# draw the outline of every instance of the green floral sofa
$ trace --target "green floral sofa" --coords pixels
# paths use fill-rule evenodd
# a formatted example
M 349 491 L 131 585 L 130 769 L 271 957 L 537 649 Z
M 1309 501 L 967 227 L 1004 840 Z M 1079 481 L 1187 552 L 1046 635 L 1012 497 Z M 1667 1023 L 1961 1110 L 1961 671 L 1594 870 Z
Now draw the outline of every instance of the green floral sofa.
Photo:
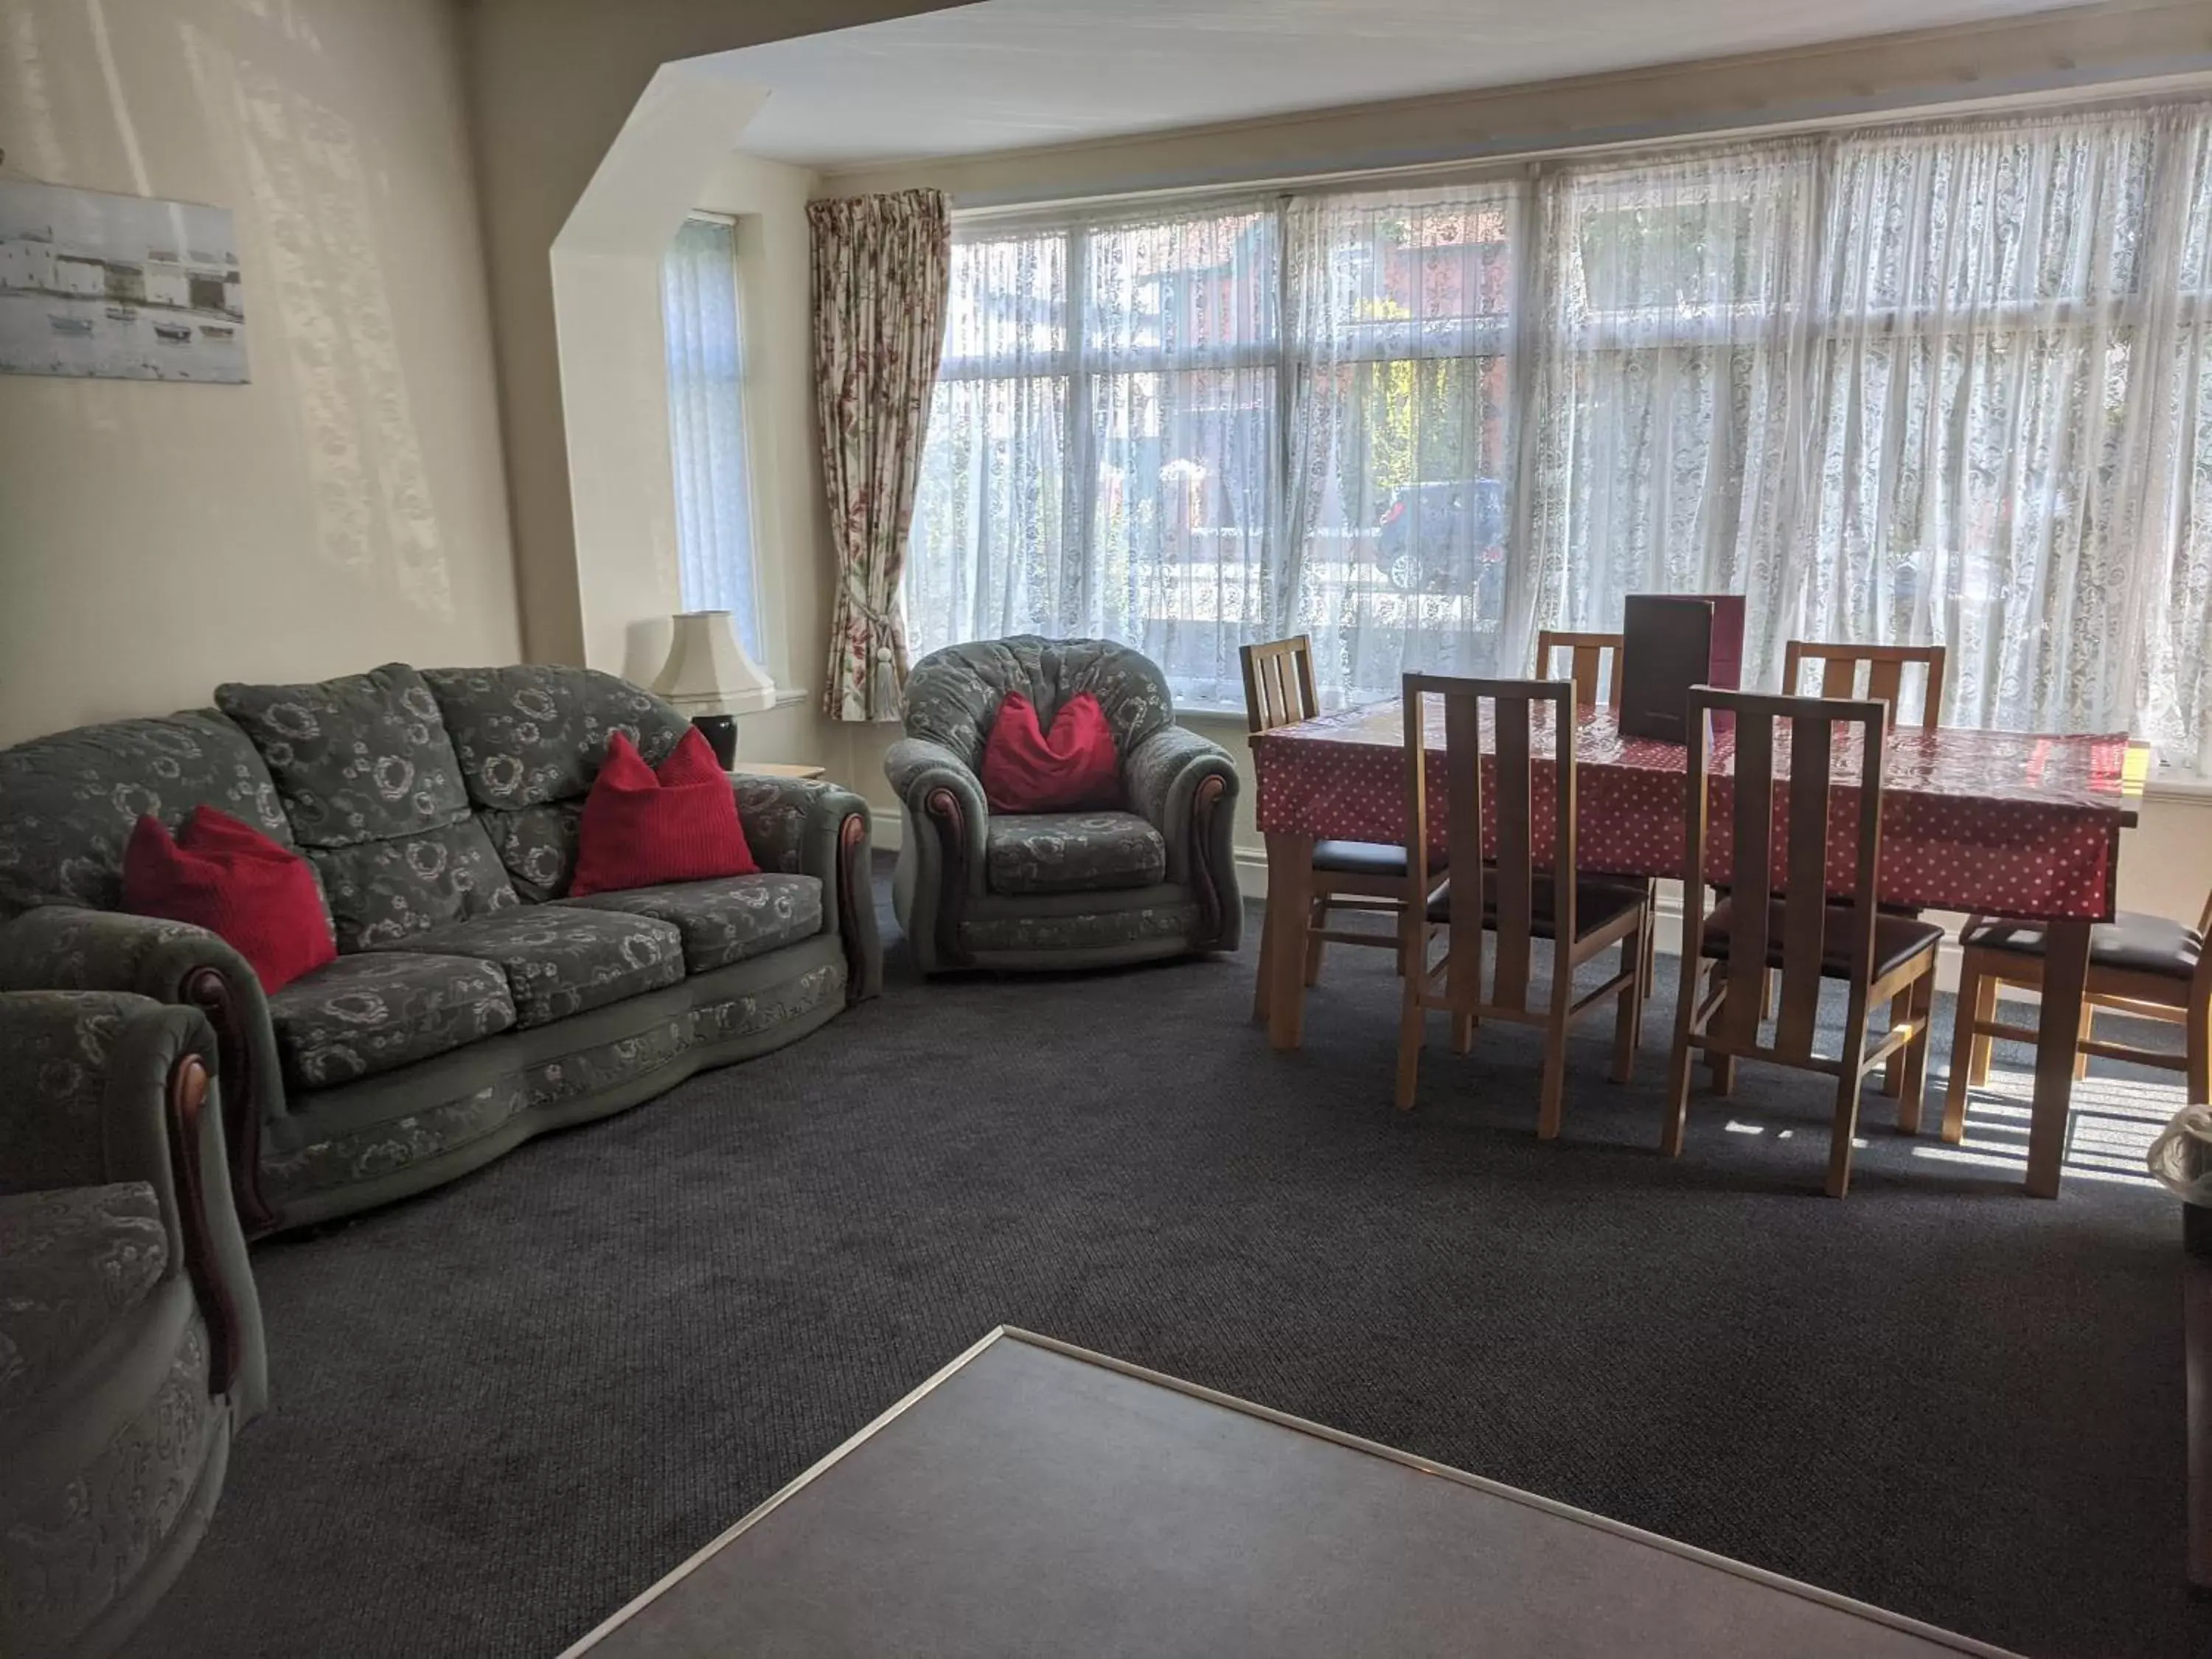
M 425 671 L 396 664 L 313 685 L 222 685 L 213 709 L 82 728 L 0 750 L 0 987 L 126 990 L 204 1009 L 217 1031 L 234 1195 L 249 1235 L 313 1223 L 428 1188 L 479 1166 L 537 1132 L 605 1115 L 658 1094 L 700 1068 L 750 1057 L 795 1040 L 880 988 L 880 956 L 868 883 L 869 818 L 859 796 L 816 781 L 734 776 L 738 810 L 761 874 L 565 900 L 580 809 L 611 731 L 628 732 L 648 762 L 665 758 L 687 725 L 672 707 L 624 681 L 588 670 L 542 666 Z M 319 879 L 339 952 L 336 961 L 268 996 L 238 956 L 206 931 L 119 912 L 120 854 L 137 817 L 151 811 L 173 825 L 206 802 L 301 850 Z
M 259 1307 L 226 1177 L 221 1120 L 210 1080 L 216 1036 L 198 1012 L 125 994 L 37 992 L 0 995 L 0 1049 L 8 1068 L 0 1099 L 0 1654 L 90 1656 L 110 1651 L 141 1621 L 198 1543 L 222 1485 L 232 1436 L 263 1407 L 267 1388 Z
M 1174 723 L 1172 702 L 1159 669 L 1140 653 L 1110 642 L 1025 636 L 945 647 L 915 665 L 907 690 L 903 736 L 886 753 L 886 775 L 902 804 L 904 830 L 895 891 L 898 915 L 921 970 L 1066 969 L 1111 965 L 1237 947 L 1243 921 L 1231 850 L 1237 772 L 1219 745 Z M 1027 695 L 1047 726 L 1065 702 L 1084 690 L 1097 696 L 1114 732 L 1121 759 L 1127 811 L 991 815 L 978 775 L 986 738 L 1002 698 L 1014 690 Z

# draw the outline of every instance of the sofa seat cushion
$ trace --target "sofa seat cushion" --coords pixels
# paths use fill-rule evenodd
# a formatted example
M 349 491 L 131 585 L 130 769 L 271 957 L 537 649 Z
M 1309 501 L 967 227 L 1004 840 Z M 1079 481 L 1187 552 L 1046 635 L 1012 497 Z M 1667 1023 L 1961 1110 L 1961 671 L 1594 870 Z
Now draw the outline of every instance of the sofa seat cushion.
M 118 1320 L 142 1304 L 163 1277 L 168 1263 L 167 1236 L 154 1188 L 143 1182 L 32 1192 L 0 1198 L 0 1416 L 33 1401 L 83 1356 Z
M 985 856 L 990 888 L 1003 895 L 1110 890 L 1148 886 L 1165 880 L 1167 847 L 1159 832 L 1144 817 L 1124 811 L 1097 812 L 993 815 L 988 821 Z
M 267 1001 L 286 1082 L 295 1087 L 321 1089 L 393 1069 L 459 1048 L 514 1026 L 518 1015 L 505 974 L 496 963 L 459 955 L 432 955 L 398 949 L 347 955 L 284 987 Z
M 822 884 L 817 878 L 798 875 L 758 873 L 694 882 L 668 884 L 570 898 L 555 908 L 605 910 L 651 918 L 673 925 L 681 934 L 685 969 L 691 974 L 704 973 L 819 933 L 823 920 Z
M 411 936 L 403 945 L 410 952 L 468 957 L 497 966 L 505 975 L 520 1028 L 535 1027 L 679 981 L 685 973 L 681 935 L 675 925 L 650 917 L 562 905 L 531 905 L 450 924 Z

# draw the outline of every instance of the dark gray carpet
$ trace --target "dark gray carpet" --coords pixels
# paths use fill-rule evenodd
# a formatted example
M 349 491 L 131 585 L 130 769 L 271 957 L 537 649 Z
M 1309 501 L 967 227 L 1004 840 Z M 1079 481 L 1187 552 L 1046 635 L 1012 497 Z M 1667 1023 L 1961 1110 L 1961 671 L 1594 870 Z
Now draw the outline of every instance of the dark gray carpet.
M 1701 1103 L 1679 1163 L 1653 1152 L 1667 1026 L 1659 1009 L 1632 1088 L 1609 1087 L 1601 1024 L 1575 1043 L 1564 1139 L 1534 1140 L 1534 1034 L 1486 1030 L 1474 1060 L 1455 1058 L 1434 1030 L 1414 1115 L 1390 1108 L 1396 988 L 1379 953 L 1339 951 L 1313 1004 L 1304 1052 L 1278 1056 L 1248 1023 L 1248 957 L 1098 976 L 916 985 L 899 959 L 889 994 L 793 1050 L 702 1079 L 622 1116 L 531 1144 L 476 1177 L 383 1212 L 255 1251 L 271 1348 L 275 1411 L 243 1436 L 211 1534 L 134 1650 L 139 1656 L 545 1656 L 558 1650 L 1001 1321 L 1060 1336 L 2037 1656 L 2185 1655 L 2212 1647 L 2212 1613 L 2183 1589 L 2183 1407 L 2177 1206 L 2158 1190 L 2075 1173 L 2056 1204 L 2021 1197 L 2008 1169 L 1948 1161 L 1890 1133 L 1887 1104 L 1874 1102 L 1851 1198 L 1820 1199 L 1828 1094 L 1818 1080 L 1748 1067 L 1734 1103 Z M 2173 1088 L 2112 1074 L 2084 1091 L 2076 1161 L 2119 1175 Z M 2024 1077 L 1977 1102 L 1977 1154 L 2017 1167 Z

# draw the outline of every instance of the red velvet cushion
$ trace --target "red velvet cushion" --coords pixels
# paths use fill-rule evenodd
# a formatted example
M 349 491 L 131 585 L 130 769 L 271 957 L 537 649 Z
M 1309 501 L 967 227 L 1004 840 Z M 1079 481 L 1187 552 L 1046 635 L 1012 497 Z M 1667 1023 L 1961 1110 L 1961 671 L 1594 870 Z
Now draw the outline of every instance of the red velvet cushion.
M 335 957 L 336 949 L 313 872 L 305 860 L 251 826 L 216 809 L 203 805 L 194 810 L 176 837 L 155 817 L 142 816 L 135 827 L 123 860 L 123 906 L 132 914 L 194 924 L 215 933 L 244 957 L 269 994 Z
M 647 765 L 627 735 L 617 731 L 610 737 L 605 759 L 581 811 L 576 869 L 568 890 L 576 896 L 662 884 L 756 873 L 758 868 L 744 836 L 730 777 L 721 770 L 703 733 L 690 729 L 657 772 Z
M 1115 744 L 1111 728 L 1095 695 L 1083 691 L 1069 700 L 1057 713 L 1048 737 L 1041 731 L 1036 710 L 1023 693 L 1008 692 L 1003 699 L 986 744 L 980 775 L 990 808 L 1000 812 L 1039 812 L 1119 808 L 1123 800 Z

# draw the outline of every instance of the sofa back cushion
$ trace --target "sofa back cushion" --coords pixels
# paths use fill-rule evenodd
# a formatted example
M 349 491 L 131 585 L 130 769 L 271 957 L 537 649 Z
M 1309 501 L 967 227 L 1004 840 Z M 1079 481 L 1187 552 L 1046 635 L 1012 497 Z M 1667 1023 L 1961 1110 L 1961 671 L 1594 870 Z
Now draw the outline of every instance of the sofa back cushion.
M 1126 757 L 1139 741 L 1173 721 L 1172 701 L 1160 670 L 1139 652 L 1098 639 L 1054 641 L 1032 635 L 946 647 L 923 658 L 910 672 L 903 722 L 907 734 L 941 743 L 972 767 L 980 767 L 988 732 L 1005 694 L 1018 690 L 1033 704 L 1041 724 L 1048 730 L 1062 706 L 1079 693 L 1092 692 L 1107 718 L 1118 753 Z
M 690 725 L 665 701 L 617 677 L 589 669 L 526 664 L 506 668 L 426 670 L 422 678 L 436 698 L 459 760 L 470 800 L 477 808 L 509 811 L 586 796 L 604 760 L 610 735 L 623 732 L 650 767 L 665 761 Z
M 428 670 L 422 676 L 438 700 L 460 761 L 469 796 L 516 890 L 528 902 L 545 902 L 565 895 L 574 871 L 580 811 L 616 731 L 627 735 L 647 764 L 657 767 L 670 756 L 690 724 L 666 702 L 625 680 L 598 671 L 539 664 L 507 667 Z
M 460 762 L 449 738 L 440 705 L 421 673 L 404 664 L 307 685 L 221 685 L 216 693 L 218 706 L 249 735 L 266 763 L 293 831 L 324 883 L 340 951 L 350 952 L 518 902 L 486 829 L 473 821 Z
M 295 841 L 268 770 L 246 732 L 211 709 L 88 726 L 0 750 L 0 918 L 45 903 L 65 903 L 112 910 L 120 906 L 122 856 L 138 817 L 150 813 L 174 830 L 198 805 L 216 806 L 287 846 Z
M 467 817 L 470 804 L 438 703 L 418 672 L 396 662 L 369 672 L 303 685 L 224 684 L 215 692 L 218 708 L 248 734 L 267 765 L 296 841 L 306 848 L 331 848 L 381 840 L 453 824 Z
M 394 942 L 434 927 L 504 909 L 520 902 L 484 827 L 470 818 L 412 835 L 342 847 L 306 850 L 325 888 L 339 950 L 348 953 Z

